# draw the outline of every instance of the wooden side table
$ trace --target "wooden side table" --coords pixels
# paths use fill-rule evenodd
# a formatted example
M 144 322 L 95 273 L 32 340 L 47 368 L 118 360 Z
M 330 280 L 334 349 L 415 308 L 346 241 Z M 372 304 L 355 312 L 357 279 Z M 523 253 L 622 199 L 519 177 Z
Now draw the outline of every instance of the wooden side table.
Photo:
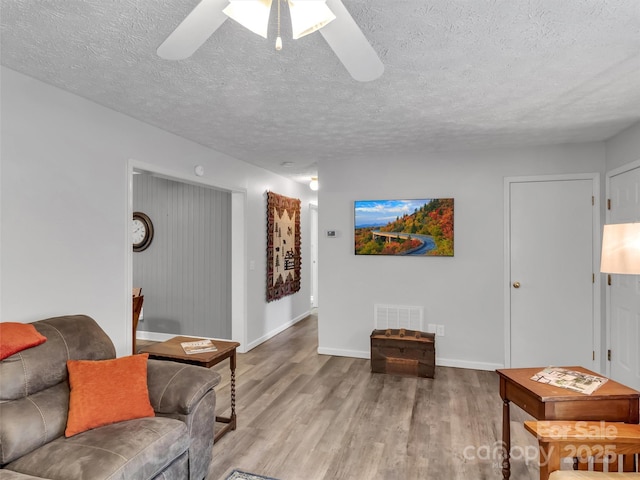
M 502 467 L 503 479 L 508 480 L 510 476 L 510 419 L 509 402 L 514 403 L 538 420 L 554 420 L 615 421 L 635 424 L 639 423 L 640 392 L 613 381 L 609 380 L 591 395 L 584 394 L 534 381 L 531 377 L 546 367 L 522 368 L 496 370 L 500 379 L 500 395 L 503 401 L 503 423 L 502 436 L 503 460 Z M 584 368 L 574 366 L 565 368 L 593 375 L 600 375 Z
M 168 360 L 196 365 L 210 368 L 228 358 L 230 362 L 231 413 L 230 417 L 215 416 L 216 423 L 217 422 L 226 424 L 214 434 L 214 443 L 218 441 L 221 437 L 229 431 L 236 429 L 237 423 L 235 407 L 236 397 L 235 389 L 236 349 L 240 344 L 232 341 L 212 340 L 218 351 L 193 354 L 186 354 L 180 343 L 201 340 L 201 338 L 197 338 L 181 336 L 177 336 L 166 341 L 147 346 L 140 349 L 140 353 L 148 353 L 151 358 L 163 360 Z

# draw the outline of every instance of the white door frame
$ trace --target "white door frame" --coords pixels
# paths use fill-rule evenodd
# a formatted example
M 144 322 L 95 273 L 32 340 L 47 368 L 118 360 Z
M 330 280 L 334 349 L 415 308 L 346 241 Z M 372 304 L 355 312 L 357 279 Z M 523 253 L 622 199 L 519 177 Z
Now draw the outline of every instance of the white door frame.
M 640 159 L 607 172 L 605 173 L 605 198 L 610 199 L 610 188 L 611 178 L 640 167 Z M 605 322 L 606 326 L 605 331 L 605 351 L 606 351 L 612 348 L 611 341 L 612 337 L 611 330 L 611 318 L 610 314 L 611 308 L 610 288 L 605 288 Z M 610 376 L 611 372 L 611 362 L 604 359 L 606 376 Z M 606 223 L 609 223 L 611 214 L 609 209 L 605 209 L 605 215 Z M 606 274 L 604 274 L 603 277 L 606 278 Z
M 310 281 L 311 289 L 311 295 L 313 299 L 310 306 L 313 308 L 318 306 L 318 236 L 319 238 L 318 229 L 318 205 L 315 203 L 309 203 L 310 221 L 310 228 L 311 260 L 311 277 Z
M 510 220 L 511 216 L 510 199 L 510 187 L 512 183 L 560 181 L 573 180 L 592 180 L 592 194 L 594 199 L 593 218 L 593 225 L 597 227 L 593 232 L 593 251 L 592 266 L 594 274 L 593 293 L 593 343 L 594 359 L 590 367 L 598 372 L 602 372 L 602 366 L 600 361 L 601 343 L 601 298 L 601 275 L 598 275 L 600 254 L 600 174 L 594 173 L 590 174 L 569 174 L 505 177 L 504 182 L 504 271 L 503 276 L 504 314 L 504 362 L 505 368 L 511 368 L 511 279 Z
M 127 207 L 127 218 L 132 218 L 133 210 L 133 179 L 134 171 L 147 172 L 170 180 L 227 191 L 231 193 L 232 224 L 231 229 L 231 318 L 232 340 L 240 343 L 238 353 L 246 353 L 247 343 L 247 282 L 245 265 L 246 261 L 246 215 L 247 193 L 246 189 L 222 184 L 206 178 L 174 171 L 133 159 L 129 159 L 127 167 L 128 190 Z M 125 249 L 126 253 L 126 275 L 127 283 L 125 292 L 129 307 L 127 311 L 132 310 L 133 256 L 131 245 L 130 229 L 127 229 Z M 132 332 L 132 317 L 128 314 L 127 321 L 127 331 Z M 133 339 L 129 337 L 127 349 L 131 351 Z M 174 335 L 167 335 L 168 339 Z

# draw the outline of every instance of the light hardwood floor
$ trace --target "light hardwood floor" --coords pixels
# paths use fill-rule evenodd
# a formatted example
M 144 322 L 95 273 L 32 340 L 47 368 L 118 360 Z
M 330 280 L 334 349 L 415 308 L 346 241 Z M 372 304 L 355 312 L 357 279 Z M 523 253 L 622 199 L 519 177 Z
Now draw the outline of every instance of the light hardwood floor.
M 501 479 L 499 444 L 501 437 L 501 402 L 498 392 L 498 377 L 494 372 L 442 367 L 436 367 L 436 379 L 413 378 L 371 373 L 369 360 L 317 355 L 317 317 L 313 315 L 247 353 L 238 355 L 237 378 L 237 401 L 238 429 L 225 435 L 214 447 L 214 457 L 207 480 L 223 479 L 235 468 L 284 480 L 340 480 Z M 522 421 L 531 417 L 512 405 L 512 442 L 515 454 L 535 455 L 537 450 L 534 440 L 523 430 Z M 217 389 L 218 414 L 228 415 L 230 407 L 229 372 L 228 361 L 214 367 L 223 377 Z M 522 458 L 512 461 L 512 480 L 534 480 L 538 478 L 537 459 L 526 464 Z

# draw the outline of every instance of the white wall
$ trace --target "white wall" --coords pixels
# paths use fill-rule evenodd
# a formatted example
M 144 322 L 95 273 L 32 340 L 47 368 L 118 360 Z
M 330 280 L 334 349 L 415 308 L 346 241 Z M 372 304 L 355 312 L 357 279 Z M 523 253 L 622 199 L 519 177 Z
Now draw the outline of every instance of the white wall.
M 610 171 L 640 159 L 640 121 L 617 135 L 606 142 L 606 170 Z
M 425 306 L 425 323 L 445 324 L 445 336 L 436 338 L 437 363 L 443 365 L 488 369 L 499 368 L 504 362 L 503 264 L 504 260 L 504 220 L 503 178 L 509 176 L 573 173 L 604 173 L 604 143 L 476 152 L 426 153 L 418 158 L 387 158 L 349 159 L 321 164 L 319 175 L 323 182 L 319 197 L 319 246 L 320 258 L 319 353 L 369 358 L 369 336 L 373 328 L 373 308 L 376 303 Z M 455 254 L 454 258 L 434 257 L 423 258 L 355 256 L 353 252 L 354 200 L 418 198 L 455 197 Z M 339 234 L 334 240 L 326 237 L 326 230 L 336 230 Z
M 266 212 L 265 189 L 302 199 L 303 207 L 316 198 L 307 187 L 166 132 L 3 67 L 1 73 L 1 140 L 0 215 L 2 226 L 0 241 L 0 320 L 28 322 L 56 315 L 83 313 L 93 316 L 115 343 L 119 355 L 128 354 L 131 339 L 128 326 L 131 322 L 128 256 L 130 248 L 130 220 L 128 216 L 129 166 L 130 159 L 197 181 L 192 169 L 198 164 L 205 167 L 204 181 L 246 193 L 246 268 L 253 259 L 256 270 L 246 271 L 247 343 L 252 346 L 306 315 L 309 309 L 309 274 L 306 260 L 309 256 L 309 220 L 306 207 L 302 213 L 302 290 L 295 295 L 267 304 L 265 300 Z
M 281 331 L 292 323 L 307 316 L 310 309 L 311 292 L 310 287 L 310 218 L 308 206 L 311 201 L 317 201 L 316 195 L 307 186 L 292 182 L 285 182 L 283 178 L 272 174 L 268 179 L 265 175 L 263 182 L 253 182 L 248 189 L 249 204 L 256 206 L 248 209 L 247 222 L 247 234 L 249 245 L 247 263 L 255 262 L 255 271 L 250 271 L 247 279 L 248 289 L 253 295 L 248 304 L 249 318 L 253 320 L 248 323 L 248 347 L 251 348 Z M 301 291 L 292 296 L 266 303 L 266 253 L 267 249 L 266 236 L 266 190 L 283 195 L 301 199 L 301 242 L 302 254 Z M 283 323 L 283 319 L 291 319 L 291 323 Z

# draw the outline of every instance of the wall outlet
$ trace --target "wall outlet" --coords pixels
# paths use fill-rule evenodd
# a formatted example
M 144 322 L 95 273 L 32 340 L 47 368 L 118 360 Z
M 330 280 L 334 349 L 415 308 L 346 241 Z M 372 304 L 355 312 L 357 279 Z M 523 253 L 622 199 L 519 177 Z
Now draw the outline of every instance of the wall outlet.
M 445 336 L 445 326 L 443 325 L 437 325 L 436 334 L 438 336 Z
M 436 333 L 436 324 L 428 324 L 427 328 L 427 332 L 430 333 Z

